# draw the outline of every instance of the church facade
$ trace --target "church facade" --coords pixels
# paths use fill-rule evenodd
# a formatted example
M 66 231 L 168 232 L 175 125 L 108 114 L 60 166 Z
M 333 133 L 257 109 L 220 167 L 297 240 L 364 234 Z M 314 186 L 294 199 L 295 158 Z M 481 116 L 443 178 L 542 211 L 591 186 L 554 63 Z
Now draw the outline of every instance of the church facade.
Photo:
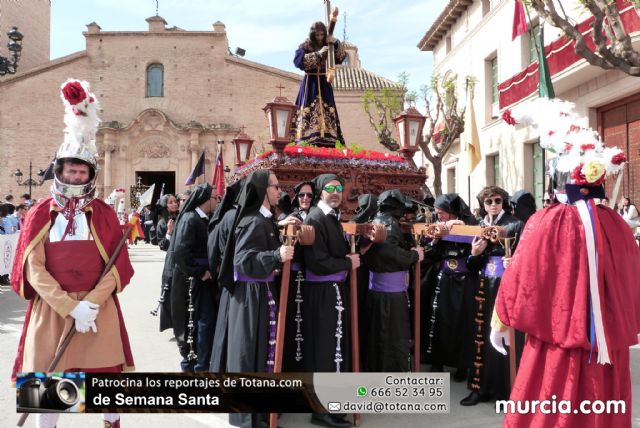
M 218 150 L 223 150 L 224 163 L 232 169 L 236 161 L 232 141 L 242 130 L 254 140 L 253 155 L 270 149 L 268 123 L 262 108 L 281 93 L 294 102 L 302 76 L 235 56 L 230 52 L 224 23 L 215 22 L 211 31 L 186 31 L 176 27 L 169 27 L 163 18 L 156 16 L 147 19 L 148 31 L 126 32 L 103 31 L 96 22 L 87 25 L 85 50 L 27 69 L 21 68 L 17 74 L 0 79 L 0 193 L 22 194 L 28 190 L 17 185 L 12 173 L 17 169 L 28 171 L 29 160 L 33 163 L 33 178 L 37 180 L 36 172 L 50 163 L 63 137 L 63 106 L 59 96 L 59 86 L 69 77 L 88 81 L 100 103 L 102 123 L 96 141 L 99 151 L 98 190 L 103 198 L 115 188 L 124 187 L 127 191 L 138 182 L 148 185 L 156 183 L 157 193 L 164 182 L 166 192 L 178 192 L 188 188 L 183 183 L 203 152 L 205 156 L 205 176 L 197 182 L 210 181 Z M 378 142 L 360 103 L 365 89 L 377 90 L 396 84 L 360 67 L 356 46 L 348 45 L 349 63 L 338 70 L 335 88 L 336 100 L 347 144 L 355 143 L 368 149 L 385 150 Z M 46 196 L 50 187 L 46 184 L 32 189 L 34 198 Z M 22 32 L 28 37 L 28 28 L 21 28 Z

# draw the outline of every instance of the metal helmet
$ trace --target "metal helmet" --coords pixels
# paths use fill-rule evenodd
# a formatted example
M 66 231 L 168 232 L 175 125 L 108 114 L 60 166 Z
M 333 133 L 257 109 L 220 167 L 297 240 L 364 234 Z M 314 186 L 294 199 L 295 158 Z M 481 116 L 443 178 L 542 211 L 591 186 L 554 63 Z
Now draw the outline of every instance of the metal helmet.
M 91 202 L 95 195 L 98 166 L 97 161 L 97 149 L 95 143 L 95 137 L 100 120 L 97 115 L 99 106 L 94 94 L 89 91 L 89 86 L 87 82 L 69 78 L 61 87 L 61 97 L 65 107 L 64 121 L 66 126 L 64 132 L 64 141 L 57 151 L 54 168 L 55 174 L 51 190 L 52 195 L 59 207 L 63 208 L 71 198 L 76 199 L 75 207 L 78 211 Z M 88 183 L 78 184 L 64 183 L 61 175 L 66 160 L 75 163 L 85 164 L 89 167 L 90 177 Z

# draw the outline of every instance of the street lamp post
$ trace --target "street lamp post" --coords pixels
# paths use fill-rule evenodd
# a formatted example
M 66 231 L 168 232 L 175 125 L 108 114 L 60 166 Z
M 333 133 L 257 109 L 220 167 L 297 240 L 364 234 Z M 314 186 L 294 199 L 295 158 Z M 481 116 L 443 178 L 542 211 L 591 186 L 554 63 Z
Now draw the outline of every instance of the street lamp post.
M 236 167 L 240 166 L 246 163 L 249 159 L 251 152 L 251 148 L 254 141 L 248 135 L 241 131 L 232 141 L 235 147 Z
M 15 26 L 7 34 L 10 41 L 7 45 L 8 49 L 12 54 L 12 58 L 0 56 L 0 76 L 7 74 L 15 74 L 18 66 L 18 62 L 21 54 L 23 36 Z
M 277 157 L 282 157 L 285 146 L 290 143 L 292 139 L 290 133 L 293 116 L 296 110 L 296 105 L 292 103 L 285 97 L 279 96 L 266 105 L 263 110 L 267 116 L 270 128 L 270 142 Z
M 29 194 L 31 198 L 32 192 L 32 186 L 40 186 L 44 183 L 44 179 L 45 171 L 41 168 L 37 174 L 39 178 L 38 182 L 32 178 L 32 162 L 30 159 L 29 166 L 29 178 L 23 181 L 23 175 L 24 175 L 20 169 L 16 169 L 16 171 L 12 174 L 15 178 L 18 185 L 25 186 L 29 186 Z
M 398 129 L 400 140 L 400 149 L 399 151 L 407 161 L 413 163 L 413 156 L 419 148 L 418 144 L 419 140 L 422 136 L 422 132 L 426 117 L 413 107 L 409 107 L 393 119 Z

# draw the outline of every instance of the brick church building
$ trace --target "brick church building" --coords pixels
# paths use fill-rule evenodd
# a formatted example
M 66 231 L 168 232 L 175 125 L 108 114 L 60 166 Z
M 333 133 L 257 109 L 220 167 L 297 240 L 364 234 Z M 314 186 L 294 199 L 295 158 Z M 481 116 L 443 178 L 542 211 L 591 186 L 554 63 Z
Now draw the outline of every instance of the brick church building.
M 24 34 L 23 53 L 17 74 L 0 77 L 0 194 L 22 194 L 25 188 L 17 185 L 12 172 L 19 168 L 28 175 L 29 161 L 33 164 L 34 180 L 38 170 L 49 165 L 63 137 L 63 105 L 59 97 L 59 86 L 69 77 L 88 81 L 100 102 L 102 124 L 98 133 L 99 165 L 98 188 L 102 198 L 119 186 L 128 190 L 140 179 L 143 184 L 165 183 L 167 193 L 185 190 L 184 182 L 203 151 L 206 155 L 205 180 L 210 180 L 218 149 L 217 140 L 224 140 L 223 153 L 224 163 L 233 169 L 235 158 L 232 142 L 242 128 L 254 141 L 253 150 L 256 154 L 271 148 L 268 143 L 269 129 L 262 107 L 280 93 L 294 102 L 302 76 L 231 54 L 224 23 L 217 21 L 210 31 L 188 31 L 171 26 L 160 16 L 148 17 L 148 31 L 105 31 L 95 22 L 88 24 L 85 33 L 86 49 L 54 60 L 49 60 L 50 2 L 43 0 L 23 0 L 19 11 L 8 4 L 0 17 L 0 31 L 15 25 Z M 396 84 L 362 68 L 355 45 L 347 43 L 348 61 L 338 69 L 334 89 L 346 144 L 356 143 L 368 149 L 383 150 L 361 105 L 363 92 L 368 89 L 379 90 Z M 33 189 L 34 199 L 48 195 L 49 184 Z M 292 55 L 297 46 L 297 40 L 291 47 Z

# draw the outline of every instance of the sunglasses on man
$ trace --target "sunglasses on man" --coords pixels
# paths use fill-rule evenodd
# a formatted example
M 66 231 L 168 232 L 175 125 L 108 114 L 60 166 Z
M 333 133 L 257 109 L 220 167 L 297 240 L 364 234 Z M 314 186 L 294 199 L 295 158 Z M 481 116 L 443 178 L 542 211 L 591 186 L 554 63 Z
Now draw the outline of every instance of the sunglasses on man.
M 324 187 L 324 190 L 328 193 L 332 193 L 336 192 L 338 193 L 342 193 L 343 189 L 343 186 L 341 185 L 328 185 Z
M 489 198 L 484 200 L 484 204 L 487 205 L 494 205 L 492 204 L 498 205 L 502 204 L 502 198 Z
M 297 197 L 301 198 L 305 197 L 309 198 L 313 198 L 313 193 L 309 192 L 301 192 L 297 194 Z

